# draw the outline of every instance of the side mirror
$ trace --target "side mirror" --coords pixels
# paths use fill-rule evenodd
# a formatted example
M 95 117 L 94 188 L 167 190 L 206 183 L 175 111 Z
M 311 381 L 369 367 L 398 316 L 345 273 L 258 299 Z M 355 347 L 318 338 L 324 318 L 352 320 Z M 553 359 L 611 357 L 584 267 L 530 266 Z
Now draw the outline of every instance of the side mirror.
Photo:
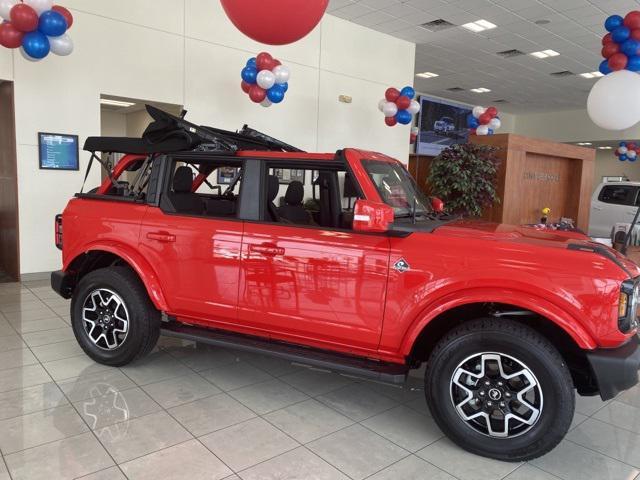
M 444 210 L 444 203 L 440 198 L 436 197 L 432 197 L 431 200 L 431 206 L 433 210 L 437 213 L 442 213 Z
M 357 200 L 354 207 L 353 229 L 357 231 L 370 232 L 385 232 L 389 230 L 389 225 L 394 222 L 394 211 L 392 207 L 386 204 L 364 200 Z

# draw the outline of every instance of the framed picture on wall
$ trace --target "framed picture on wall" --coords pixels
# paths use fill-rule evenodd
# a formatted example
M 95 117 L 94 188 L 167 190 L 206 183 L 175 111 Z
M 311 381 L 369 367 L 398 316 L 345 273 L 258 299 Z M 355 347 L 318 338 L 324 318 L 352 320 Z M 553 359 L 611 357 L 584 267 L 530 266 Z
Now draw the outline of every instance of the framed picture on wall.
M 305 182 L 305 170 L 301 169 L 273 169 L 273 173 L 279 180 L 279 184 L 289 184 L 294 181 L 300 181 L 304 186 Z
M 79 170 L 79 144 L 77 135 L 73 135 L 53 133 L 39 132 L 38 137 L 39 161 L 39 168 L 47 170 L 68 170 L 75 171 Z
M 238 169 L 233 167 L 221 167 L 217 169 L 217 183 L 220 185 L 231 184 L 236 175 L 237 175 Z

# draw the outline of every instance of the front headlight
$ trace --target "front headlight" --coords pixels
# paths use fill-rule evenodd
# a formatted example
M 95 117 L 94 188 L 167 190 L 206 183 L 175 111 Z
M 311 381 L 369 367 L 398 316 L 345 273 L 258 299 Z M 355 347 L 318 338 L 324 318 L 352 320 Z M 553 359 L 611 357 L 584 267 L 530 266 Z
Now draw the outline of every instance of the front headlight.
M 640 278 L 626 280 L 622 283 L 619 298 L 619 316 L 618 323 L 620 332 L 626 333 L 638 327 L 638 321 L 637 317 L 638 311 L 638 302 L 640 295 Z

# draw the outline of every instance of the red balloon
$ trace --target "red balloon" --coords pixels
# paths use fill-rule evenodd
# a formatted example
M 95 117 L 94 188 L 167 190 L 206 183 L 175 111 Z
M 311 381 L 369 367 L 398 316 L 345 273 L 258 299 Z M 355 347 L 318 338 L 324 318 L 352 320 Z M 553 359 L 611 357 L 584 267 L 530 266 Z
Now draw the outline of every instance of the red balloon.
M 635 143 L 629 143 L 626 145 L 628 149 L 635 150 L 636 146 Z
M 633 29 L 630 34 L 630 38 L 637 40 L 640 40 L 640 29 Z
M 391 127 L 396 125 L 397 123 L 395 116 L 390 116 L 392 117 L 385 117 L 385 121 L 386 125 Z
M 469 135 L 476 135 L 476 128 L 471 128 L 473 129 L 470 129 L 469 133 L 471 134 Z
M 486 110 L 479 118 L 478 120 L 481 125 L 487 125 L 492 119 L 492 117 Z
M 31 32 L 37 29 L 39 20 L 39 17 L 36 11 L 28 5 L 23 3 L 18 3 L 12 7 L 10 14 L 11 22 L 16 29 L 23 32 Z
M 57 5 L 52 6 L 52 10 L 56 11 L 61 14 L 65 18 L 67 25 L 67 29 L 71 28 L 73 24 L 73 16 L 69 10 L 64 7 Z
M 405 110 L 410 107 L 411 103 L 411 99 L 409 97 L 405 96 L 399 96 L 395 102 L 398 108 L 398 110 Z
M 252 101 L 256 103 L 259 103 L 263 101 L 266 97 L 266 90 L 262 88 L 256 84 L 252 84 L 250 87 L 249 92 L 249 96 Z
M 20 47 L 25 33 L 18 30 L 9 22 L 0 24 L 0 45 L 4 47 L 12 49 Z
M 619 44 L 615 43 L 609 43 L 605 45 L 604 45 L 601 51 L 602 56 L 607 59 L 611 57 L 613 55 L 619 52 L 620 52 L 620 48 Z
M 289 44 L 299 40 L 311 32 L 321 20 L 327 8 L 329 0 L 221 0 L 221 4 L 232 23 L 243 33 L 254 40 L 264 44 L 277 45 Z
M 498 111 L 496 107 L 490 106 L 490 108 L 489 106 L 485 112 L 486 113 L 487 113 L 493 118 L 498 115 Z
M 616 71 L 626 68 L 627 63 L 628 59 L 627 56 L 622 53 L 614 53 L 608 60 L 608 65 L 611 70 Z
M 243 80 L 242 82 L 241 80 L 241 88 L 243 91 L 244 92 L 248 94 L 250 90 L 251 84 L 248 83 Z
M 257 71 L 268 70 L 272 70 L 275 66 L 273 57 L 269 53 L 265 52 L 262 52 L 257 55 L 256 59 Z
M 603 46 L 607 44 L 612 43 L 613 41 L 611 33 L 607 33 L 607 34 L 603 36 L 602 40 L 602 44 Z
M 277 66 L 282 65 L 282 64 L 279 60 L 274 58 L 272 64 L 273 62 L 273 68 L 275 68 Z
M 624 21 L 623 24 L 630 29 L 636 29 L 640 28 L 640 11 L 631 11 L 624 17 Z
M 386 90 L 385 95 L 386 100 L 390 102 L 395 102 L 400 96 L 400 91 L 395 88 L 391 87 Z

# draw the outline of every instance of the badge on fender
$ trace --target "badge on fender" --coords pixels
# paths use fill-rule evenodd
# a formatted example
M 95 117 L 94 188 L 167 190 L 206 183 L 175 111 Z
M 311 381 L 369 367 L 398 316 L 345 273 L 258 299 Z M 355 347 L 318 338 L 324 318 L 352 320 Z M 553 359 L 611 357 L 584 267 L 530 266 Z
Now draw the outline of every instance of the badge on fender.
M 409 270 L 410 269 L 410 265 L 402 258 L 401 258 L 394 264 L 393 268 L 397 271 L 401 273 L 403 273 Z

